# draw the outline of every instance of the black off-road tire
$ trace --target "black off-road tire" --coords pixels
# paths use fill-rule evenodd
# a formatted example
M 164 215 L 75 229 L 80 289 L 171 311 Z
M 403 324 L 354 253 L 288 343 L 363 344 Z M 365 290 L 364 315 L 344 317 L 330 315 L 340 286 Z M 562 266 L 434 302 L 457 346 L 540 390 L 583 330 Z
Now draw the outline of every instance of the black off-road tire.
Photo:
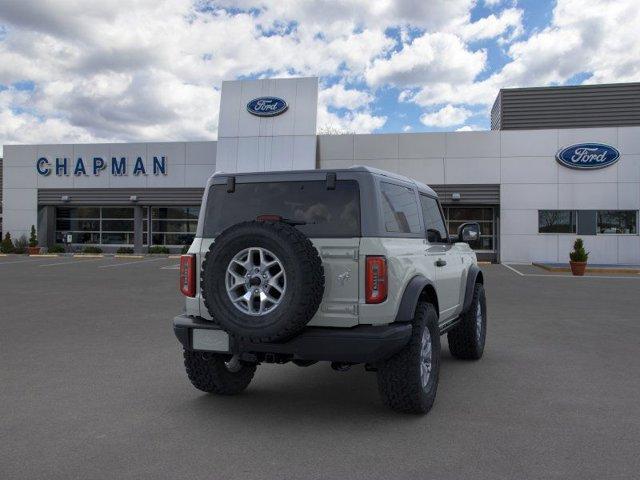
M 227 229 L 216 238 L 206 255 L 201 274 L 201 287 L 205 305 L 214 321 L 225 330 L 237 338 L 251 342 L 274 342 L 288 339 L 301 331 L 316 313 L 324 294 L 324 271 L 319 254 L 308 237 L 292 226 L 281 222 L 265 222 L 251 221 L 237 224 Z M 261 247 L 275 254 L 284 266 L 286 281 L 286 289 L 280 302 L 271 312 L 258 316 L 254 316 L 244 313 L 233 305 L 226 291 L 225 277 L 228 266 L 233 257 L 243 250 L 252 247 Z
M 472 301 L 468 310 L 464 313 L 460 322 L 448 334 L 448 338 L 449 350 L 454 357 L 465 360 L 479 360 L 483 354 L 486 338 L 487 320 L 486 301 L 484 288 L 481 283 L 475 283 Z M 477 325 L 477 319 L 478 305 L 482 315 L 480 332 L 478 334 Z
M 422 414 L 426 413 L 432 408 L 436 396 L 439 377 L 440 357 L 440 336 L 437 313 L 433 305 L 426 302 L 419 302 L 415 313 L 410 341 L 401 351 L 379 365 L 377 373 L 379 392 L 385 404 L 395 411 Z M 422 337 L 424 329 L 428 329 L 431 339 L 431 361 L 432 367 L 426 387 L 422 385 L 420 364 L 421 360 L 421 345 Z
M 184 362 L 187 374 L 189 379 L 195 388 L 205 392 L 223 395 L 233 395 L 245 390 L 250 383 L 256 371 L 256 365 L 243 363 L 237 371 L 232 371 L 226 366 L 225 362 L 229 360 L 229 355 L 184 350 Z

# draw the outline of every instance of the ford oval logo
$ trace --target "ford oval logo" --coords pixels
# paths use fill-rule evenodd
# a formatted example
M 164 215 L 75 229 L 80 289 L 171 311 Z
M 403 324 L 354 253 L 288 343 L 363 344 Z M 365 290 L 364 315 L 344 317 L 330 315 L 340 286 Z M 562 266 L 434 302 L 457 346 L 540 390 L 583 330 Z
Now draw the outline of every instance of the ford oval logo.
M 558 162 L 567 167 L 577 169 L 585 169 L 590 170 L 603 168 L 611 165 L 617 162 L 620 156 L 619 151 L 615 148 L 605 144 L 595 143 L 584 143 L 570 146 L 564 148 L 557 153 L 556 158 Z
M 283 99 L 276 97 L 260 97 L 250 101 L 247 105 L 248 112 L 254 115 L 266 117 L 279 115 L 286 111 L 288 107 L 287 103 Z

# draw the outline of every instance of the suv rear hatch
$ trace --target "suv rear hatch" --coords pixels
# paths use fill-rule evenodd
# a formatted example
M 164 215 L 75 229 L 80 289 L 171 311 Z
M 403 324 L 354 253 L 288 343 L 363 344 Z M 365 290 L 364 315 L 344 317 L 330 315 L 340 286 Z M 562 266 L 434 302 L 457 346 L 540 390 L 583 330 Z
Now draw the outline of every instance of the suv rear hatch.
M 361 229 L 359 186 L 357 180 L 324 181 L 320 180 L 243 182 L 242 176 L 224 183 L 216 183 L 211 186 L 207 196 L 200 248 L 200 264 L 215 237 L 232 225 L 246 221 L 278 218 L 293 225 L 310 238 L 320 255 L 323 262 L 325 278 L 325 292 L 321 306 L 308 325 L 344 327 L 354 326 L 358 323 L 359 275 L 359 249 Z M 202 301 L 200 301 L 201 317 L 210 318 Z

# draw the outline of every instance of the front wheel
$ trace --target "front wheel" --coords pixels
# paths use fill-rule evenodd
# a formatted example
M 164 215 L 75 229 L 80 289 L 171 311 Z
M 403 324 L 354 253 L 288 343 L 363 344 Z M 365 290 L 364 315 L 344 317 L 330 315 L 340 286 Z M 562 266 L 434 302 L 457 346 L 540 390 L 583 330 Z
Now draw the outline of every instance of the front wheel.
M 239 393 L 248 387 L 256 371 L 256 365 L 242 362 L 235 357 L 227 355 L 184 350 L 184 363 L 188 377 L 194 387 L 205 392 L 226 395 L 233 395 Z
M 485 292 L 482 284 L 476 282 L 474 289 L 471 305 L 463 315 L 459 324 L 448 333 L 448 342 L 450 351 L 453 356 L 459 359 L 470 360 L 478 360 L 482 357 L 486 338 L 487 320 L 487 314 Z
M 377 374 L 379 391 L 383 400 L 387 406 L 396 411 L 412 413 L 427 413 L 432 407 L 435 400 L 439 377 L 440 355 L 440 337 L 438 325 L 438 317 L 434 306 L 425 302 L 419 302 L 414 315 L 412 333 L 409 343 L 399 352 L 379 366 Z

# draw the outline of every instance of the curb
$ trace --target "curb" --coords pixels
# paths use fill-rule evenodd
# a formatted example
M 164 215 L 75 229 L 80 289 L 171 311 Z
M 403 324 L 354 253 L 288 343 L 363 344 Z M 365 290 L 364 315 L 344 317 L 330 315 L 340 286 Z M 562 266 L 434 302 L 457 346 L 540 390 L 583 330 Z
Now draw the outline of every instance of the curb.
M 138 259 L 145 258 L 145 256 L 144 255 L 126 254 L 116 254 L 115 253 L 114 258 L 129 258 Z
M 76 258 L 102 258 L 105 256 L 102 254 L 73 254 L 73 257 Z
M 596 267 L 589 267 L 588 264 L 585 273 L 612 274 L 640 274 L 640 268 L 618 268 Z M 569 267 L 551 266 L 539 263 L 534 262 L 532 265 L 540 268 L 547 271 L 552 272 L 562 273 L 571 272 L 571 268 Z
M 30 254 L 29 257 L 44 258 L 54 258 L 60 256 L 57 254 Z

